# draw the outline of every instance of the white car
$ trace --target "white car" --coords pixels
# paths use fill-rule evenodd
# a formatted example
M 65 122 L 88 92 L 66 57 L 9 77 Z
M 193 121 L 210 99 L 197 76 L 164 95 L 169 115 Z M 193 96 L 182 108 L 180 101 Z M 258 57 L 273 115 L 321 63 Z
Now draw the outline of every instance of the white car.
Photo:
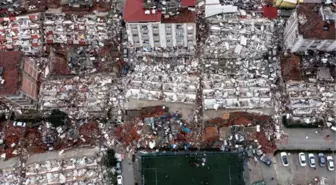
M 122 175 L 118 175 L 117 178 L 117 185 L 123 185 L 123 180 Z
M 334 161 L 332 156 L 327 156 L 327 162 L 328 170 L 330 171 L 334 171 Z
M 15 121 L 13 122 L 13 126 L 24 127 L 26 127 L 26 123 L 25 122 Z
M 283 166 L 288 166 L 289 165 L 288 160 L 287 153 L 285 152 L 281 152 L 280 154 L 280 158 L 282 162 Z
M 314 154 L 310 153 L 308 155 L 310 166 L 310 167 L 315 168 L 316 167 L 316 163 Z
M 300 153 L 299 154 L 299 160 L 300 164 L 302 167 L 307 165 L 306 161 L 306 157 L 304 153 L 302 152 Z

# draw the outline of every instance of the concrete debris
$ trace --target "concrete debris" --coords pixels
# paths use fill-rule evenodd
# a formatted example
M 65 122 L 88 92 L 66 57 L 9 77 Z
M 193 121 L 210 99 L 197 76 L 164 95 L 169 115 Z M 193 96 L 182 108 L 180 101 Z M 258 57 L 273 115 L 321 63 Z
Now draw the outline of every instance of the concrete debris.
M 198 87 L 199 81 L 199 76 L 196 74 L 192 74 L 194 68 L 196 68 L 198 64 L 195 62 L 191 61 L 191 66 L 190 66 L 190 61 L 184 59 L 180 59 L 175 63 L 159 63 L 155 64 L 137 63 L 134 68 L 134 72 L 125 81 L 127 85 L 128 89 L 126 94 L 126 98 L 131 99 L 160 100 L 167 102 L 194 103 L 196 99 L 196 92 Z
M 42 34 L 41 30 L 42 26 L 41 17 L 41 13 L 35 13 L 33 14 L 29 14 L 24 16 L 10 17 L 0 18 L 0 39 L 1 43 L 0 45 L 0 49 L 5 51 L 10 50 L 22 51 L 27 55 L 42 55 L 43 43 Z
M 101 166 L 98 164 L 97 157 L 92 157 L 73 158 L 58 160 L 48 160 L 43 162 L 37 163 L 27 164 L 26 169 L 25 178 L 23 184 L 27 185 L 38 184 L 64 184 L 68 185 L 73 184 L 103 184 L 102 180 Z
M 117 101 L 123 101 L 123 96 L 117 96 L 121 93 L 117 84 L 112 79 L 116 76 L 106 75 L 101 74 L 99 75 L 88 75 L 84 77 L 76 76 L 70 79 L 51 80 L 47 80 L 41 85 L 40 102 L 42 106 L 40 110 L 51 110 L 57 108 L 64 111 L 68 113 L 71 118 L 79 119 L 82 118 L 87 118 L 91 116 L 98 117 L 107 115 L 111 106 L 114 107 L 118 107 Z
M 137 149 L 158 149 L 163 148 L 180 149 L 192 147 L 197 145 L 198 140 L 196 139 L 197 133 L 193 131 L 194 125 L 188 123 L 181 119 L 181 113 L 169 113 L 169 110 L 161 106 L 156 107 L 150 107 L 131 113 L 137 115 L 136 118 L 137 121 L 129 122 L 125 123 L 116 129 L 114 134 L 116 137 L 117 141 L 121 143 L 125 147 Z

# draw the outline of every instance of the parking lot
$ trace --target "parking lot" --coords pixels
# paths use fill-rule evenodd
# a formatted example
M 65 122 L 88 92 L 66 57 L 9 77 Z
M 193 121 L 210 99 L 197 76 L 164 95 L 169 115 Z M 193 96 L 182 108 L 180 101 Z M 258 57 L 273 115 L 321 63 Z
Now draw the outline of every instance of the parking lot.
M 302 185 L 306 185 L 313 182 L 314 178 L 317 177 L 321 179 L 325 178 L 325 185 L 335 185 L 336 181 L 336 175 L 335 171 L 329 171 L 326 164 L 324 167 L 319 166 L 319 162 L 318 158 L 317 153 L 314 153 L 315 157 L 316 165 L 316 169 L 309 166 L 308 152 L 305 152 L 307 162 L 307 166 L 302 167 L 300 164 L 299 159 L 298 153 L 287 153 L 289 166 L 283 166 L 283 165 L 280 159 L 280 152 L 275 156 L 274 167 L 277 174 L 277 180 L 278 184 L 284 184 L 291 185 L 289 184 Z M 329 153 L 330 154 L 324 153 L 326 157 L 327 156 L 333 156 L 335 161 L 335 154 Z

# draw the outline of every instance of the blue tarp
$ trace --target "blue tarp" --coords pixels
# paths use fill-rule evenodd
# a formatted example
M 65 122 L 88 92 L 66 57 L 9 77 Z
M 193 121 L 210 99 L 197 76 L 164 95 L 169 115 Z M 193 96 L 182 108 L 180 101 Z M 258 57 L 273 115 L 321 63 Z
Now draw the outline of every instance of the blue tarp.
M 188 133 L 192 132 L 190 131 L 192 130 L 186 127 L 183 127 L 181 128 L 183 132 Z

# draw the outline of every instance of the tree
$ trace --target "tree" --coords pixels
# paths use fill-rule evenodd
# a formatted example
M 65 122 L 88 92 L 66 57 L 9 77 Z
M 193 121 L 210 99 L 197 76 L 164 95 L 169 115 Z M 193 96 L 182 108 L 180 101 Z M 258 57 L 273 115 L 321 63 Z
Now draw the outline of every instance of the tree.
M 68 115 L 64 112 L 61 111 L 57 109 L 54 109 L 48 117 L 47 120 L 49 122 L 55 127 L 57 127 L 65 125 L 68 121 Z
M 115 157 L 115 151 L 111 149 L 109 149 L 103 157 L 102 160 L 102 164 L 108 168 L 112 168 L 112 167 L 116 166 L 117 161 Z

